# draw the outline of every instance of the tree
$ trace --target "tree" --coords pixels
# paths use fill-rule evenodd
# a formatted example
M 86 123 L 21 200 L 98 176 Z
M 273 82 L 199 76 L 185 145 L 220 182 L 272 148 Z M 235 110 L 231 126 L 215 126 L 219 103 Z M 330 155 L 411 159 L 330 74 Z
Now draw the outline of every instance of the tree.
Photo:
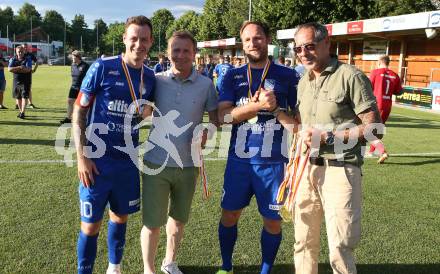
M 125 27 L 124 23 L 115 22 L 115 23 L 109 25 L 108 30 L 104 35 L 103 38 L 104 48 L 104 52 L 110 54 L 118 54 L 124 51 L 125 47 L 123 43 L 123 39 L 122 39 Z M 114 47 L 114 52 L 113 49 L 113 45 Z
M 34 6 L 28 3 L 24 3 L 22 7 L 18 10 L 18 15 L 14 17 L 13 23 L 14 25 L 14 32 L 17 34 L 30 31 L 31 23 L 31 19 L 32 21 L 32 28 L 36 27 L 41 26 L 42 22 L 41 16 L 38 12 Z
M 321 0 L 310 1 L 306 0 L 259 0 L 253 7 L 255 18 L 264 22 L 270 27 L 272 37 L 276 37 L 276 30 L 283 29 L 294 28 L 299 25 L 308 22 L 319 22 L 323 24 L 356 20 L 370 18 L 370 10 L 372 9 L 373 1 L 363 0 L 348 0 L 344 1 L 334 0 L 327 1 Z
M 347 0 L 342 3 L 341 1 L 337 0 L 330 0 L 331 8 L 329 11 L 329 19 L 324 23 L 344 22 L 370 18 L 370 14 L 373 9 L 373 2 L 366 0 Z
M 56 11 L 54 10 L 48 10 L 45 14 L 43 20 L 42 28 L 50 37 L 53 40 L 63 41 L 64 37 L 64 33 L 65 21 L 62 15 Z
M 154 12 L 152 18 L 151 16 L 151 20 L 153 27 L 153 34 L 154 42 L 152 48 L 149 50 L 152 52 L 156 52 L 163 51 L 167 48 L 166 33 L 168 29 L 174 21 L 175 19 L 171 12 L 167 9 L 159 9 Z
M 171 36 L 174 31 L 184 30 L 188 31 L 193 34 L 194 37 L 197 37 L 199 29 L 199 17 L 200 17 L 196 12 L 192 11 L 187 11 L 180 17 L 172 23 L 166 32 L 166 35 L 167 39 Z
M 81 45 L 85 51 L 89 51 L 89 50 L 94 47 L 90 45 L 90 43 L 87 30 L 87 25 L 85 22 L 84 15 L 78 14 L 76 14 L 71 22 L 72 22 L 68 32 L 69 36 L 68 39 L 69 43 L 73 48 L 77 49 L 81 49 Z
M 199 40 L 210 40 L 223 39 L 227 37 L 227 32 L 226 28 L 223 23 L 222 16 L 227 12 L 228 6 L 228 0 L 206 0 L 201 17 L 200 22 Z
M 99 55 L 99 51 L 103 52 L 103 50 L 101 47 L 103 46 L 103 42 L 102 40 L 104 35 L 107 33 L 108 29 L 107 25 L 101 18 L 96 20 L 95 19 L 94 24 L 93 35 L 94 39 L 90 39 L 92 42 L 93 40 L 95 41 L 94 46 L 95 44 L 95 50 Z M 96 35 L 98 35 L 98 46 L 96 43 Z
M 373 6 L 373 11 L 370 15 L 371 18 L 390 16 L 428 11 L 435 10 L 435 6 L 432 1 L 426 0 L 376 0 Z
M 12 37 L 12 33 L 15 33 L 13 21 L 14 17 L 14 13 L 11 7 L 9 7 L 9 6 L 2 10 L 0 7 L 0 30 L 2 34 L 2 37 L 6 37 L 7 33 L 7 25 L 9 29 L 9 37 Z
M 239 37 L 239 32 L 242 24 L 245 20 L 249 20 L 248 19 L 249 6 L 248 8 L 249 0 L 239 0 L 233 1 L 229 0 L 227 4 L 227 8 L 226 12 L 222 15 L 222 22 L 226 30 L 228 37 Z

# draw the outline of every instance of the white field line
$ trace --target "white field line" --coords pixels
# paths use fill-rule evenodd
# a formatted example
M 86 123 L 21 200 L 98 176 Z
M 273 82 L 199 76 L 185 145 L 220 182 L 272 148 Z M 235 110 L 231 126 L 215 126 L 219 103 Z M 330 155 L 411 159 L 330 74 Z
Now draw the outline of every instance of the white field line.
M 398 116 L 412 119 L 424 121 L 428 123 L 440 124 L 440 122 L 438 121 L 431 120 L 427 121 L 427 120 L 412 116 L 405 115 L 399 114 L 394 114 L 394 113 L 390 115 L 394 116 Z
M 72 163 L 76 163 L 76 160 L 54 160 L 49 159 L 45 160 L 0 160 L 0 164 L 61 164 Z M 416 153 L 400 153 L 388 154 L 391 156 L 440 156 L 440 152 L 428 152 L 426 153 L 420 152 Z M 224 158 L 206 158 L 203 160 L 208 161 L 225 161 L 228 159 Z M 365 157 L 368 158 L 374 158 L 374 156 L 372 157 Z

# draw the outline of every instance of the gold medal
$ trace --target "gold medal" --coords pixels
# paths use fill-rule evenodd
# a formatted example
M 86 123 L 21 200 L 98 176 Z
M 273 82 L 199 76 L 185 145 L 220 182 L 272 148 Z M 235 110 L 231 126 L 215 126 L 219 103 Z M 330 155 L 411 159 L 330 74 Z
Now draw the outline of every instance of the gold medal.
M 285 205 L 283 205 L 280 209 L 278 213 L 279 213 L 279 214 L 283 220 L 283 221 L 287 222 L 291 222 L 293 220 L 292 215 L 293 215 L 292 212 L 289 211 Z

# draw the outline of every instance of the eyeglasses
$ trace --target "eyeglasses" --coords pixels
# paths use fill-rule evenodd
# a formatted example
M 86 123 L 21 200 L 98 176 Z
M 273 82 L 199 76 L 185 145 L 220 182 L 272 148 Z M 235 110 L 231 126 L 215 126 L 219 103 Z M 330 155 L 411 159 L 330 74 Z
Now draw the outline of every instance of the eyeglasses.
M 314 51 L 316 47 L 317 43 L 313 43 L 315 42 L 307 44 L 301 46 L 295 47 L 294 46 L 293 51 L 297 54 L 301 53 L 304 49 L 308 51 Z

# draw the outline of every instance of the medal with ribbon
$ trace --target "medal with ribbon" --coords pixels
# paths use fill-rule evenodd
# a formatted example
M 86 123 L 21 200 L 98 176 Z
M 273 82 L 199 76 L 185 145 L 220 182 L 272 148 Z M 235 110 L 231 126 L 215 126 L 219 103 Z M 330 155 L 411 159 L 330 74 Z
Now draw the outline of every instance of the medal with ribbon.
M 208 187 L 208 182 L 204 160 L 202 152 L 202 148 L 200 146 L 199 153 L 199 159 L 200 163 L 199 172 L 200 180 L 200 184 L 202 188 L 202 198 L 205 200 L 209 198 L 210 197 L 210 193 Z
M 137 124 L 141 122 L 142 120 L 142 116 L 140 110 L 139 102 L 134 89 L 132 80 L 127 66 L 121 55 L 121 61 L 123 70 L 126 77 L 129 88 L 130 94 L 133 102 L 134 102 L 136 109 L 135 117 L 136 121 Z M 139 95 L 139 99 L 143 98 L 142 97 L 142 91 L 144 87 L 143 81 L 144 67 L 142 64 L 141 69 L 140 76 Z
M 248 96 L 249 102 L 251 102 L 252 96 L 252 91 L 251 93 L 252 85 L 252 71 L 249 63 L 248 63 L 247 67 L 247 71 L 248 91 Z M 260 83 L 256 91 L 257 92 L 260 90 L 265 79 L 269 70 L 271 62 L 268 60 L 265 65 L 263 71 L 261 78 Z M 258 113 L 256 116 L 250 119 L 248 119 L 248 123 L 255 124 L 258 120 Z
M 307 149 L 304 156 L 302 150 L 303 142 L 302 138 L 298 137 L 299 134 L 295 134 L 291 147 L 291 152 L 289 162 L 286 169 L 285 177 L 278 190 L 277 197 L 277 203 L 279 204 L 284 202 L 283 206 L 280 208 L 279 213 L 283 220 L 288 222 L 292 220 L 295 202 L 296 195 L 306 166 L 309 159 L 310 153 L 310 149 Z

